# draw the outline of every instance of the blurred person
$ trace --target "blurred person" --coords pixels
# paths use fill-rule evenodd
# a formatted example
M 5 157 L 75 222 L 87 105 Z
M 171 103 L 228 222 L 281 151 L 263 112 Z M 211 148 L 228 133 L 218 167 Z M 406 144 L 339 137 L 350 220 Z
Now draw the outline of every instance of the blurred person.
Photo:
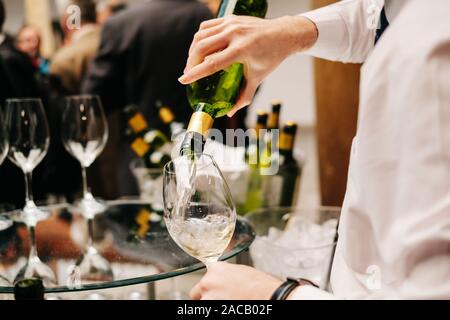
M 52 60 L 50 71 L 51 76 L 55 79 L 59 80 L 61 91 L 67 94 L 76 94 L 80 93 L 82 80 L 86 72 L 89 63 L 97 53 L 100 39 L 100 29 L 96 22 L 95 2 L 91 0 L 70 0 L 67 4 L 61 22 L 67 38 L 65 45 L 56 52 Z M 73 23 L 78 18 L 73 16 L 78 13 L 75 11 L 70 11 L 72 5 L 79 7 L 79 19 L 80 25 Z
M 3 2 L 0 0 L 0 36 L 1 40 L 0 47 L 0 85 L 0 99 L 1 110 L 5 112 L 4 99 L 34 97 L 42 99 L 50 127 L 50 146 L 46 156 L 33 173 L 33 192 L 34 198 L 38 202 L 47 200 L 48 195 L 52 194 L 70 199 L 81 184 L 79 178 L 81 173 L 76 161 L 66 152 L 61 142 L 60 135 L 61 110 L 52 95 L 51 91 L 43 81 L 37 81 L 43 77 L 37 77 L 37 73 L 28 56 L 17 49 L 12 38 L 2 32 L 6 14 Z M 0 203 L 12 204 L 16 209 L 24 206 L 25 190 L 23 175 L 20 169 L 6 159 L 4 163 L 0 168 Z
M 24 25 L 19 31 L 16 37 L 16 47 L 22 52 L 28 55 L 30 58 L 34 67 L 38 70 L 40 74 L 44 75 L 48 75 L 50 66 L 50 61 L 47 59 L 41 56 L 40 52 L 41 42 L 41 36 L 39 30 L 35 27 L 28 25 Z
M 211 18 L 212 14 L 205 5 L 196 0 L 153 0 L 136 4 L 121 12 L 107 20 L 103 28 L 100 48 L 99 52 L 91 64 L 83 86 L 83 93 L 99 94 L 108 113 L 122 109 L 129 104 L 136 104 L 148 121 L 150 126 L 160 129 L 167 133 L 169 129 L 163 125 L 159 118 L 155 102 L 160 101 L 171 107 L 179 122 L 187 122 L 192 112 L 186 97 L 186 88 L 176 80 L 183 71 L 192 39 L 201 22 Z M 120 196 L 137 195 L 139 194 L 134 178 L 129 168 L 130 162 L 134 157 L 133 153 L 124 136 L 124 128 L 120 128 L 121 138 L 118 155 L 119 169 L 109 176 L 109 181 L 119 181 L 118 190 Z
M 115 14 L 126 9 L 127 8 L 127 4 L 121 0 L 102 0 L 97 3 L 96 9 L 97 13 L 97 23 L 101 25 L 103 25 L 106 21 L 108 19 Z
M 298 16 L 287 16 L 271 20 L 232 16 L 203 23 L 192 45 L 184 75 L 179 80 L 184 84 L 191 83 L 239 61 L 246 65 L 246 84 L 230 116 L 251 102 L 259 84 L 289 56 L 300 52 L 335 61 L 363 63 L 360 88 L 358 128 L 351 150 L 347 189 L 340 220 L 338 241 L 331 277 L 332 294 L 316 288 L 311 282 L 300 279 L 284 281 L 249 267 L 220 263 L 210 265 L 206 275 L 190 294 L 193 299 L 228 299 L 233 300 L 268 299 L 450 299 L 450 18 L 450 2 L 446 0 L 425 1 L 419 0 L 347 0 Z

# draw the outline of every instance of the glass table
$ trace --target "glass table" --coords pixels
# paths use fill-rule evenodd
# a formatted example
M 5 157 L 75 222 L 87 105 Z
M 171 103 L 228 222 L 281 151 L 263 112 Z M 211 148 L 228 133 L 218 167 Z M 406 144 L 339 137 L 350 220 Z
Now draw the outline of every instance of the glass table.
M 51 215 L 49 219 L 39 222 L 36 228 L 36 234 L 38 255 L 43 262 L 52 268 L 57 277 L 57 285 L 44 288 L 46 293 L 56 293 L 105 289 L 154 282 L 190 273 L 204 268 L 203 264 L 186 254 L 171 238 L 164 224 L 163 213 L 152 209 L 151 204 L 138 200 L 107 201 L 107 209 L 94 218 L 94 246 L 112 266 L 114 277 L 113 281 L 84 281 L 76 287 L 68 283 L 68 276 L 76 262 L 82 256 L 87 240 L 87 223 L 77 209 L 68 205 L 59 205 L 50 207 Z M 27 261 L 30 246 L 27 229 L 17 218 L 19 213 L 7 214 L 15 223 L 0 232 L 0 275 L 11 281 Z M 234 236 L 221 260 L 227 260 L 248 249 L 255 237 L 253 229 L 245 219 L 238 218 Z M 0 286 L 0 293 L 12 294 L 14 289 L 12 285 Z

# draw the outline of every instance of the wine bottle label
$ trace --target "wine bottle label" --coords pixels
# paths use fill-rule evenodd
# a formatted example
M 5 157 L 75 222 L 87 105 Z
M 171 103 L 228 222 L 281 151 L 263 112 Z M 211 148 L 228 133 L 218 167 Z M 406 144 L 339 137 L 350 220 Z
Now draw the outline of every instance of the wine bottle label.
M 294 139 L 295 137 L 293 135 L 282 133 L 280 137 L 279 146 L 280 149 L 283 150 L 292 150 L 294 146 Z
M 214 120 L 210 115 L 204 112 L 195 112 L 192 116 L 188 127 L 188 131 L 192 132 L 196 132 L 200 134 L 204 137 L 206 137 L 208 132 L 212 127 L 213 126 Z
M 162 121 L 166 124 L 172 123 L 175 119 L 175 117 L 173 113 L 170 109 L 166 107 L 162 107 L 159 112 L 160 117 Z
M 149 144 L 144 141 L 145 140 L 139 137 L 140 138 L 136 138 L 131 145 L 131 147 L 136 154 L 140 157 L 142 157 L 148 152 L 150 148 Z
M 137 112 L 128 122 L 128 123 L 132 130 L 136 133 L 140 132 L 144 130 L 148 127 L 147 121 L 145 119 L 142 114 L 138 113 Z

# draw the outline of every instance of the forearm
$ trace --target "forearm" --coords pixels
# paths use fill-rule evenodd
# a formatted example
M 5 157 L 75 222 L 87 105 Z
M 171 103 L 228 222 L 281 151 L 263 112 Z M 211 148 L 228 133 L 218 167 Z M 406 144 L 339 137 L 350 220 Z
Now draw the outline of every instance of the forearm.
M 280 34 L 283 38 L 286 46 L 291 47 L 290 52 L 292 54 L 305 51 L 311 48 L 316 42 L 318 38 L 318 30 L 315 24 L 309 19 L 302 16 L 287 16 L 285 17 L 279 18 L 280 24 Z

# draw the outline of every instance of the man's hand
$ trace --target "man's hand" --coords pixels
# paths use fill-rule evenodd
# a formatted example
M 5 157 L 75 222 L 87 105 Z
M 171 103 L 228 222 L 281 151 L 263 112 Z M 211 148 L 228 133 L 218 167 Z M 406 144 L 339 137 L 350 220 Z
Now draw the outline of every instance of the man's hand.
M 236 265 L 220 262 L 209 265 L 207 274 L 204 277 L 191 291 L 190 295 L 193 300 L 268 300 L 276 290 L 282 283 L 282 281 L 257 270 L 246 266 Z
M 313 22 L 303 17 L 284 17 L 272 20 L 267 20 L 253 17 L 239 16 L 231 16 L 223 18 L 210 20 L 201 24 L 200 29 L 195 36 L 189 52 L 189 56 L 184 74 L 179 80 L 182 84 L 188 84 L 224 69 L 237 62 L 244 64 L 246 83 L 234 109 L 229 113 L 230 117 L 238 110 L 250 104 L 258 87 L 264 79 L 290 55 L 308 48 L 314 44 L 318 36 L 317 28 Z

